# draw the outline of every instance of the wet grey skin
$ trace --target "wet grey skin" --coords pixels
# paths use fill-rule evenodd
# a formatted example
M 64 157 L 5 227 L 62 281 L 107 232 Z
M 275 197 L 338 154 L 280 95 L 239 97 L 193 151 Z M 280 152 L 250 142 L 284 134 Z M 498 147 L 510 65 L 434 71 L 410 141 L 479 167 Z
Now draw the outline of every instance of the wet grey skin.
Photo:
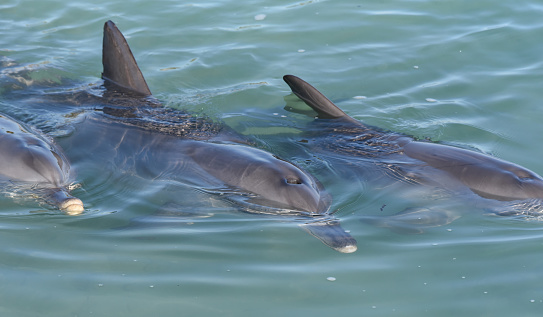
M 339 226 L 339 221 L 329 213 L 331 198 L 316 178 L 289 162 L 282 160 L 267 152 L 247 145 L 247 140 L 226 127 L 206 118 L 196 117 L 178 110 L 165 108 L 153 96 L 124 37 L 113 22 L 109 21 L 104 24 L 103 53 L 103 77 L 105 90 L 100 98 L 89 97 L 96 111 L 80 114 L 80 122 L 74 125 L 75 131 L 68 139 L 68 144 L 86 144 L 85 149 L 75 154 L 77 160 L 83 160 L 89 155 L 112 158 L 116 167 L 123 169 L 134 169 L 138 176 L 154 180 L 172 180 L 195 185 L 207 191 L 221 193 L 221 196 L 236 202 L 244 211 L 260 214 L 283 215 L 300 220 L 302 227 L 330 247 L 340 252 L 349 253 L 356 251 L 356 241 Z
M 82 201 L 70 195 L 68 188 L 71 180 L 70 165 L 63 153 L 53 142 L 6 115 L 0 114 L 0 181 L 21 186 L 28 189 L 33 193 L 40 196 L 44 200 L 70 215 L 82 214 L 84 208 Z
M 531 171 L 518 165 L 493 157 L 472 151 L 427 141 L 418 141 L 406 135 L 383 131 L 377 128 L 367 126 L 349 116 L 315 88 L 300 78 L 292 75 L 285 75 L 284 79 L 294 93 L 317 113 L 321 138 L 317 137 L 318 149 L 362 158 L 384 168 L 387 172 L 405 180 L 410 179 L 413 183 L 424 184 L 446 189 L 459 194 L 462 198 L 467 198 L 466 191 L 479 198 L 479 204 L 493 205 L 494 213 L 513 214 L 511 206 L 523 206 L 522 200 L 536 215 L 541 215 L 541 208 L 533 208 L 534 203 L 543 198 L 543 178 Z M 397 223 L 409 218 L 407 222 L 413 224 L 418 217 L 422 226 L 429 227 L 431 223 L 437 225 L 447 224 L 457 218 L 444 211 L 437 211 L 444 217 L 422 217 L 420 212 L 428 209 L 423 208 L 419 211 L 411 209 L 394 216 L 390 220 Z M 527 214 L 527 210 L 520 207 L 517 214 Z M 375 216 L 370 222 L 378 222 Z M 381 226 L 388 226 L 382 222 Z M 521 202 L 514 204 L 515 200 Z

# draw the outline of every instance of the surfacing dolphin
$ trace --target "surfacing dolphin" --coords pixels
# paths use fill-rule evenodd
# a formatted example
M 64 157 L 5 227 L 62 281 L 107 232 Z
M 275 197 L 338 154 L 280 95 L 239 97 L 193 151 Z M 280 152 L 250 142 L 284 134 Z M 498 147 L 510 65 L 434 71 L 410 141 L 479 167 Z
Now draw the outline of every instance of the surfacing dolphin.
M 5 186 L 14 186 L 16 190 L 29 190 L 33 195 L 37 195 L 48 203 L 71 215 L 81 214 L 84 209 L 82 201 L 70 195 L 68 188 L 72 179 L 70 171 L 70 165 L 63 153 L 52 141 L 4 114 L 0 114 L 0 182 Z
M 284 80 L 290 87 L 292 92 L 318 113 L 318 120 L 324 127 L 321 135 L 324 139 L 326 151 L 334 152 L 355 157 L 362 157 L 383 169 L 384 173 L 416 183 L 442 188 L 464 195 L 468 192 L 473 196 L 479 197 L 479 205 L 483 206 L 488 205 L 496 214 L 516 214 L 540 216 L 543 209 L 536 205 L 543 206 L 543 178 L 535 173 L 518 165 L 493 157 L 472 151 L 445 145 L 423 141 L 417 141 L 408 136 L 395 133 L 386 133 L 376 128 L 369 127 L 349 116 L 310 84 L 293 75 L 284 75 Z M 391 227 L 400 222 L 419 224 L 423 227 L 447 224 L 458 217 L 445 210 L 433 211 L 444 217 L 420 216 L 423 210 L 409 209 L 393 217 L 368 217 L 369 221 L 378 225 Z
M 225 127 L 205 118 L 195 117 L 180 111 L 166 108 L 154 99 L 125 39 L 113 22 L 109 21 L 104 24 L 103 53 L 103 77 L 106 90 L 100 98 L 91 98 L 97 111 L 85 112 L 80 122 L 74 125 L 75 132 L 67 138 L 70 144 L 86 144 L 85 149 L 76 153 L 78 161 L 89 155 L 114 158 L 116 168 L 135 170 L 138 176 L 153 180 L 171 180 L 194 185 L 212 193 L 218 193 L 237 203 L 247 212 L 288 216 L 303 221 L 301 227 L 335 250 L 346 253 L 356 251 L 356 241 L 340 227 L 338 220 L 329 213 L 331 198 L 317 179 L 291 163 L 280 159 L 267 152 L 243 144 L 243 138 Z

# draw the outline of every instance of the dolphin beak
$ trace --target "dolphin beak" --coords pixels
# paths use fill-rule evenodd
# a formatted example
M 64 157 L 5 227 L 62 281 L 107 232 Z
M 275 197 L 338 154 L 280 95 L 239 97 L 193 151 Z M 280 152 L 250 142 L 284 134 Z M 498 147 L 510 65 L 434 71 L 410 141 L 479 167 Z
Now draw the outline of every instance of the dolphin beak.
M 72 196 L 65 190 L 61 188 L 56 190 L 50 194 L 50 198 L 49 202 L 53 205 L 57 206 L 59 209 L 69 215 L 77 215 L 81 214 L 84 210 L 84 205 L 82 201 L 78 198 Z
M 84 206 L 82 201 L 77 198 L 73 197 L 67 199 L 63 201 L 58 205 L 59 209 L 65 212 L 66 214 L 71 215 L 77 215 L 81 214 L 84 210 Z
M 347 232 L 341 227 L 338 220 L 334 219 L 327 219 L 329 220 L 315 221 L 301 224 L 300 227 L 318 239 L 326 245 L 335 250 L 342 253 L 354 253 L 357 249 L 357 241 Z

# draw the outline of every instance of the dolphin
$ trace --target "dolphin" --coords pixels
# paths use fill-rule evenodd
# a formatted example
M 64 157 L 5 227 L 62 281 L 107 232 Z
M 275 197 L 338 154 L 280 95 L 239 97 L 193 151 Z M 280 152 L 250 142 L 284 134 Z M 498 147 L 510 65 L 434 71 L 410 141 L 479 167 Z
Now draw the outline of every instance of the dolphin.
M 102 54 L 104 89 L 100 94 L 89 94 L 83 98 L 93 104 L 93 110 L 78 114 L 73 133 L 62 139 L 66 151 L 73 154 L 72 161 L 79 162 L 92 156 L 109 158 L 116 169 L 133 172 L 140 177 L 154 181 L 171 181 L 194 186 L 206 192 L 219 194 L 223 197 L 238 204 L 242 210 L 253 213 L 288 216 L 301 222 L 301 227 L 335 250 L 345 253 L 356 252 L 356 240 L 341 228 L 338 220 L 330 214 L 331 197 L 316 178 L 292 163 L 281 159 L 268 152 L 249 146 L 250 142 L 227 127 L 208 118 L 195 116 L 178 110 L 165 108 L 153 96 L 123 35 L 112 21 L 107 21 L 104 26 L 103 50 Z
M 21 186 L 41 196 L 44 200 L 70 215 L 76 215 L 82 213 L 84 209 L 82 201 L 70 195 L 69 186 L 73 177 L 69 163 L 64 154 L 54 143 L 43 135 L 36 132 L 4 114 L 0 114 L 0 181 L 4 186 L 9 185 Z
M 409 136 L 391 132 L 384 132 L 377 128 L 368 126 L 348 115 L 315 88 L 300 78 L 292 75 L 286 75 L 282 78 L 289 86 L 294 94 L 302 100 L 317 113 L 317 120 L 323 127 L 321 135 L 326 143 L 326 151 L 345 154 L 354 157 L 362 157 L 380 167 L 384 167 L 385 173 L 392 171 L 396 178 L 410 179 L 414 183 L 428 185 L 449 190 L 455 193 L 461 193 L 465 198 L 467 192 L 479 198 L 480 205 L 493 205 L 499 215 L 501 206 L 507 210 L 507 214 L 511 214 L 510 203 L 498 204 L 494 201 L 524 201 L 538 216 L 541 209 L 533 208 L 534 202 L 541 204 L 543 197 L 543 177 L 519 165 L 477 152 L 427 141 L 419 141 Z M 414 219 L 421 219 L 421 213 L 428 208 L 406 210 L 391 218 L 391 222 L 397 223 L 406 220 L 412 224 Z M 448 223 L 457 218 L 448 212 L 440 211 L 441 217 L 423 217 L 424 227 L 430 227 L 429 223 L 440 225 Z M 521 207 L 517 214 L 528 214 Z M 376 217 L 367 222 L 377 223 Z M 325 139 L 335 136 L 334 141 Z M 380 221 L 381 227 L 385 225 Z

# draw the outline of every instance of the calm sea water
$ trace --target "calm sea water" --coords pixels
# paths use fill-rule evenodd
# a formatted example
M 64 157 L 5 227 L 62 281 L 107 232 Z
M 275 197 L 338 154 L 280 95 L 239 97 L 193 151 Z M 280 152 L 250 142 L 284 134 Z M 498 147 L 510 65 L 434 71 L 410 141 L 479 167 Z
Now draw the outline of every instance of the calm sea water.
M 168 182 L 149 182 L 107 167 L 108 157 L 73 161 L 81 187 L 73 192 L 88 205 L 84 216 L 72 217 L 17 199 L 0 199 L 0 314 L 4 316 L 151 316 L 395 316 L 539 316 L 543 308 L 543 279 L 541 253 L 543 246 L 543 222 L 490 216 L 461 205 L 467 215 L 444 227 L 433 228 L 420 235 L 403 235 L 362 223 L 358 216 L 377 213 L 384 204 L 390 213 L 409 206 L 389 188 L 372 188 L 370 181 L 345 177 L 344 168 L 314 157 L 296 140 L 312 118 L 284 110 L 285 104 L 296 102 L 281 77 L 291 72 L 311 82 L 353 117 L 382 128 L 474 149 L 523 165 L 541 174 L 543 170 L 540 157 L 543 132 L 541 104 L 543 5 L 535 0 L 509 2 L 487 1 L 202 1 L 59 1 L 4 0 L 0 5 L 0 54 L 12 73 L 2 73 L 0 92 L 0 110 L 39 128 L 62 141 L 70 127 L 66 102 L 44 102 L 53 92 L 68 96 L 71 88 L 100 84 L 102 24 L 110 18 L 124 32 L 154 95 L 170 107 L 181 107 L 221 119 L 241 133 L 254 136 L 262 147 L 305 167 L 321 180 L 334 197 L 333 209 L 360 245 L 355 254 L 341 254 L 326 247 L 292 223 L 243 213 L 219 198 Z M 155 210 L 174 196 L 184 200 L 179 218 L 151 218 Z M 26 82 L 12 85 L 16 75 L 25 73 Z M 69 157 L 77 157 L 78 146 L 66 150 Z

